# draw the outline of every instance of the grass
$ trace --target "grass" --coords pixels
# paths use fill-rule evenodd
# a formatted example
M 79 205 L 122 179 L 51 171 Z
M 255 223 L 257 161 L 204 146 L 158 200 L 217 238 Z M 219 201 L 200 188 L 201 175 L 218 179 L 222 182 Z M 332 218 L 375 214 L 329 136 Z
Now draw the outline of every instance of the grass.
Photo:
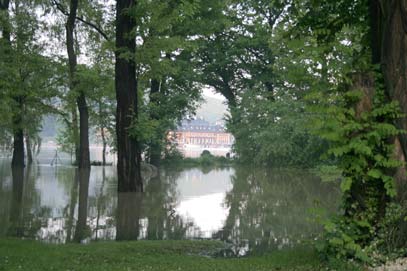
M 161 270 L 165 271 L 180 270 L 204 270 L 213 271 L 220 270 L 224 271 L 231 270 L 235 271 L 244 270 L 252 271 L 261 270 L 295 270 L 299 271 L 310 270 L 329 270 L 321 264 L 314 250 L 303 248 L 294 250 L 278 251 L 268 254 L 239 258 L 211 258 L 204 255 L 221 247 L 221 243 L 214 241 L 147 241 L 125 242 L 96 242 L 85 245 L 78 244 L 56 245 L 46 244 L 35 241 L 12 239 L 0 239 L 0 270 L 73 270 L 77 271 L 98 270 L 141 270 L 150 271 Z M 351 270 L 349 269 L 336 269 L 340 270 Z

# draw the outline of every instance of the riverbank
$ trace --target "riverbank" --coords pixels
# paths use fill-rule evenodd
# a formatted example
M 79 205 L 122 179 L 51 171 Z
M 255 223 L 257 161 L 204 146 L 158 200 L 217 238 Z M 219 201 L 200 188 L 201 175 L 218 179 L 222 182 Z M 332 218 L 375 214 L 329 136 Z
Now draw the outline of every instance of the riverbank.
M 28 270 L 32 271 L 41 270 L 73 270 L 77 271 L 100 270 L 147 270 L 151 271 L 192 270 L 200 271 L 231 270 L 235 271 L 242 270 L 254 271 L 259 270 L 330 270 L 320 262 L 317 254 L 311 249 L 304 248 L 293 250 L 278 251 L 268 254 L 239 258 L 212 258 L 208 256 L 223 246 L 220 242 L 212 241 L 148 241 L 126 242 L 96 242 L 85 245 L 79 244 L 53 245 L 27 240 L 9 239 L 0 239 L 0 270 Z M 352 270 L 348 267 L 335 270 Z

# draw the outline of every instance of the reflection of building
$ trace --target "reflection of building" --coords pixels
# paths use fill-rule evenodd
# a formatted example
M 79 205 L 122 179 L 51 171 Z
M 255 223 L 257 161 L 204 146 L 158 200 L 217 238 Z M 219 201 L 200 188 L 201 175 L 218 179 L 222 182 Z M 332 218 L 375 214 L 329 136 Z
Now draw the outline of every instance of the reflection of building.
M 177 128 L 175 132 L 175 141 L 179 147 L 185 147 L 189 145 L 194 145 L 206 148 L 210 148 L 229 147 L 233 144 L 233 136 L 229 133 L 226 132 L 224 126 L 218 125 L 213 125 L 206 121 L 202 119 L 197 119 L 195 120 L 183 120 Z

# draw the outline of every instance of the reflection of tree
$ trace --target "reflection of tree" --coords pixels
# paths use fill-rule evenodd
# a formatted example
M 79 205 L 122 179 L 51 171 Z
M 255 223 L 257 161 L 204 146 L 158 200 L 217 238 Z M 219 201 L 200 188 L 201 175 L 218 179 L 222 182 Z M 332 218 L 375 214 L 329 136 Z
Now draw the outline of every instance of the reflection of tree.
M 8 230 L 8 235 L 18 237 L 34 238 L 41 227 L 41 220 L 39 216 L 44 213 L 48 214 L 50 210 L 40 206 L 40 197 L 34 185 L 39 173 L 38 168 L 31 165 L 25 169 L 21 167 L 12 167 L 12 199 L 10 209 L 10 215 L 9 220 L 10 224 Z
M 137 240 L 139 235 L 140 227 L 139 223 L 141 212 L 141 206 L 142 202 L 143 194 L 142 192 L 123 192 L 118 194 L 118 202 L 116 224 L 116 240 Z
M 89 195 L 89 216 L 91 220 L 92 236 L 95 240 L 102 239 L 113 239 L 115 234 L 114 224 L 115 220 L 117 205 L 117 178 L 112 166 L 102 167 L 103 168 L 98 167 L 93 169 L 94 174 L 93 177 L 95 180 L 96 171 L 102 169 L 102 178 L 96 177 L 97 182 L 93 184 L 95 189 L 95 195 Z
M 78 218 L 75 230 L 74 239 L 75 242 L 79 242 L 86 238 L 90 236 L 89 228 L 87 225 L 87 219 L 89 188 L 90 169 L 83 168 L 78 170 L 79 182 L 79 197 L 78 214 Z
M 8 223 L 9 223 L 9 219 L 10 205 L 12 200 L 11 185 L 9 186 L 8 180 L 12 179 L 11 178 L 10 166 L 9 163 L 5 163 L 4 160 L 0 160 L 0 218 L 1 216 L 0 223 L 0 236 L 2 236 L 6 234 L 9 226 Z
M 8 233 L 9 236 L 23 236 L 23 227 L 22 210 L 23 199 L 24 177 L 24 167 L 12 167 L 12 200 L 10 214 L 10 225 Z
M 175 213 L 175 208 L 177 204 L 177 196 L 176 183 L 180 175 L 180 171 L 168 169 L 164 172 L 160 172 L 147 183 L 145 191 L 145 197 L 143 203 L 143 211 L 148 221 L 146 238 L 151 240 L 174 239 L 185 239 L 187 230 L 193 225 L 192 224 L 184 221 L 180 216 Z
M 251 252 L 261 251 L 266 248 L 279 248 L 292 245 L 311 236 L 319 231 L 319 226 L 309 221 L 309 210 L 317 205 L 332 209 L 337 206 L 338 192 L 332 185 L 321 183 L 319 179 L 304 171 L 296 170 L 249 170 L 245 168 L 237 168 L 232 181 L 234 185 L 232 191 L 227 194 L 226 204 L 230 209 L 223 230 L 218 233 L 223 239 L 231 241 L 239 247 L 248 246 Z
M 147 217 L 148 223 L 147 230 L 147 234 L 146 238 L 150 240 L 162 240 L 163 238 L 165 220 L 170 210 L 171 206 L 165 203 L 168 201 L 168 195 L 166 187 L 170 184 L 162 182 L 160 176 L 160 172 L 156 176 L 151 178 L 146 186 L 145 191 L 146 195 L 144 205 L 144 211 Z
M 70 242 L 72 239 L 72 234 L 74 222 L 74 217 L 75 209 L 77 201 L 78 193 L 78 186 L 79 182 L 77 174 L 77 170 L 69 170 L 63 176 L 67 177 L 68 181 L 69 179 L 71 183 L 71 188 L 70 190 L 66 189 L 65 191 L 70 191 L 69 196 L 70 200 L 64 211 L 65 226 L 67 234 L 66 235 L 66 242 Z
M 104 193 L 104 189 L 106 181 L 106 173 L 105 166 L 102 167 L 102 182 L 99 190 L 99 194 L 95 196 L 98 198 L 96 199 L 97 215 L 96 219 L 95 236 L 95 240 L 98 240 L 98 231 L 100 228 L 100 218 L 102 214 L 106 211 L 106 196 Z M 105 157 L 103 157 L 103 164 L 105 165 Z

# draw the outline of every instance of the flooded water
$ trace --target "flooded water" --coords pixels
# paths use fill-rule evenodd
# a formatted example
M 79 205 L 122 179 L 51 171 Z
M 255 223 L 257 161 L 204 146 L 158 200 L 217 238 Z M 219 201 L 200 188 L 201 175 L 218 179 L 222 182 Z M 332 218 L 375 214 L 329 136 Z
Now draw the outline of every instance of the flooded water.
M 230 249 L 224 253 L 235 255 L 242 255 L 246 253 L 297 245 L 300 241 L 312 238 L 321 231 L 320 226 L 311 220 L 313 208 L 321 208 L 334 213 L 338 206 L 339 190 L 335 184 L 321 183 L 319 178 L 307 172 L 299 170 L 281 170 L 238 168 L 206 169 L 167 169 L 148 176 L 145 181 L 145 193 L 117 193 L 116 168 L 112 166 L 102 167 L 92 167 L 90 173 L 79 173 L 76 168 L 66 165 L 52 166 L 48 163 L 39 163 L 20 171 L 11 171 L 9 159 L 0 159 L 0 236 L 15 236 L 40 240 L 55 243 L 63 243 L 73 241 L 89 242 L 96 240 L 133 239 L 217 239 L 225 241 Z

